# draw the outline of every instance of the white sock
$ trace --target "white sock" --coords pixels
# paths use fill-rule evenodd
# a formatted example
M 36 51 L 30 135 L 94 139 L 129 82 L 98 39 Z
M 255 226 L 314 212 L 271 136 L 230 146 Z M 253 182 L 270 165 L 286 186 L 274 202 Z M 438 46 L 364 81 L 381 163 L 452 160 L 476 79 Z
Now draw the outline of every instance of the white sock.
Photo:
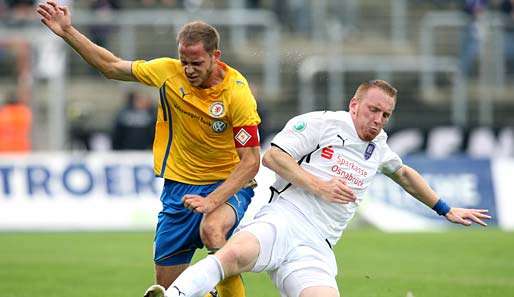
M 202 297 L 216 286 L 216 284 L 224 278 L 223 270 L 220 261 L 213 255 L 209 255 L 204 259 L 191 266 L 184 271 L 179 276 L 166 291 L 166 297 Z

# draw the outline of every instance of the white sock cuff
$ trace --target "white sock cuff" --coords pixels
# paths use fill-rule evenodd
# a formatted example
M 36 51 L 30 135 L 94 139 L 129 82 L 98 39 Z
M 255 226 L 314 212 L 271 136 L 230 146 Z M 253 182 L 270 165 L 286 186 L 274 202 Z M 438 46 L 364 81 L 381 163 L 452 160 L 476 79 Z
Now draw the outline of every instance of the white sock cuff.
M 206 259 L 211 259 L 215 262 L 217 266 L 222 280 L 224 279 L 224 271 L 221 263 L 218 258 L 214 255 L 208 255 Z

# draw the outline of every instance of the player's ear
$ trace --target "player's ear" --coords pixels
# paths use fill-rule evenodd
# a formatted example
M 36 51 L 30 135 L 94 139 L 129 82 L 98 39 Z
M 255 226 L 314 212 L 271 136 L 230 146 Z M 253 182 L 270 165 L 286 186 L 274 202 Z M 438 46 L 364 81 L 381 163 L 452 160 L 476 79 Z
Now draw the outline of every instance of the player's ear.
M 213 54 L 213 57 L 217 60 L 219 60 L 221 57 L 221 52 L 218 48 L 218 50 L 214 50 L 212 56 Z
M 357 98 L 353 97 L 350 101 L 349 105 L 349 109 L 351 114 L 355 114 L 357 110 L 359 102 L 359 100 Z

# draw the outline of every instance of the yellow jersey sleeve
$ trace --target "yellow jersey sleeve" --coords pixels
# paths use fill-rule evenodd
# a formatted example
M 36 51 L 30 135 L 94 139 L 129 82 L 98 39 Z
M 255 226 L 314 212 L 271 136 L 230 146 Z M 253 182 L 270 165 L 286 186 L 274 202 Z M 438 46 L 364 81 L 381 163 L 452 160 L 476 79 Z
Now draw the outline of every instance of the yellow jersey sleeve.
M 136 79 L 140 82 L 149 86 L 161 87 L 168 78 L 176 74 L 177 65 L 178 61 L 174 59 L 170 58 L 158 58 L 149 61 L 141 60 L 134 61 L 132 64 L 132 73 Z
M 234 127 L 253 126 L 258 125 L 261 121 L 259 116 L 257 112 L 257 106 L 256 101 L 248 85 L 247 81 L 244 78 L 240 77 L 235 80 L 235 84 L 234 88 L 232 92 L 232 96 L 230 110 L 230 115 L 232 122 L 232 126 Z

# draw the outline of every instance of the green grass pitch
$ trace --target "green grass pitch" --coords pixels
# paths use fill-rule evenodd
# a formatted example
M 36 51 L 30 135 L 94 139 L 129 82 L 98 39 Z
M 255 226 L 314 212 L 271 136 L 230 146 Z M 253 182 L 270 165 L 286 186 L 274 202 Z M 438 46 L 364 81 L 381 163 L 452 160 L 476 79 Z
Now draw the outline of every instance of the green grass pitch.
M 387 234 L 371 229 L 352 229 L 346 232 L 335 249 L 339 266 L 338 283 L 343 297 L 403 297 L 407 296 L 424 297 L 432 296 L 465 297 L 503 297 L 514 296 L 514 234 L 503 232 L 493 228 L 461 228 L 441 233 L 411 233 Z M 76 232 L 70 233 L 0 233 L 0 297 L 7 297 L 123 297 L 140 296 L 153 281 L 152 246 L 153 232 Z M 248 297 L 279 297 L 278 293 L 266 274 L 251 274 L 244 275 Z

